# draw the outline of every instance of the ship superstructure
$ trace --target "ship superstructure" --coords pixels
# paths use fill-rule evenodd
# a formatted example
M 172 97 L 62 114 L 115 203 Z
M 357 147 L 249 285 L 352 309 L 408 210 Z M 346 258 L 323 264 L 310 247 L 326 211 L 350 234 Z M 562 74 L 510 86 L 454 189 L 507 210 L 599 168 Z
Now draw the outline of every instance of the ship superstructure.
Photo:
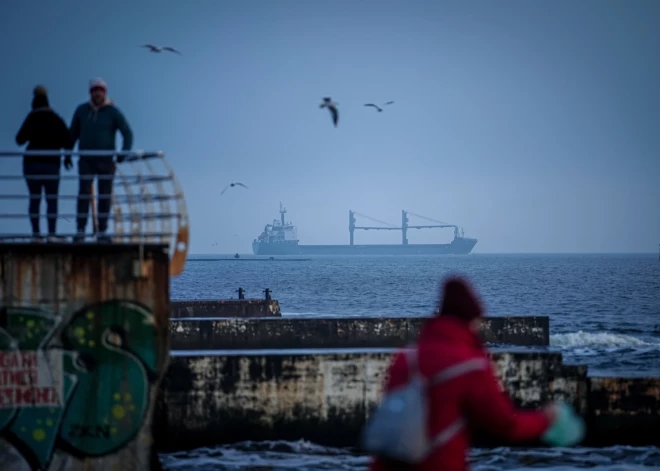
M 253 241 L 253 252 L 257 254 L 255 247 L 271 247 L 279 253 L 286 253 L 289 249 L 295 252 L 295 248 L 298 246 L 297 229 L 293 224 L 285 222 L 285 215 L 287 211 L 280 201 L 280 220 L 274 219 L 272 223 L 265 226 L 263 231 L 258 238 Z

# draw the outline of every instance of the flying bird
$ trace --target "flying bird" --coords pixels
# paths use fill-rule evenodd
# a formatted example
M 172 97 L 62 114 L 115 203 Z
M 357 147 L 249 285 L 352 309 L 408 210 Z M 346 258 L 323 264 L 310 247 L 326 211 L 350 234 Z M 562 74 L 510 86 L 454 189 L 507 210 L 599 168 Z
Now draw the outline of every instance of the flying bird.
M 338 112 L 337 107 L 338 103 L 333 103 L 330 97 L 325 97 L 324 99 L 323 97 L 323 102 L 321 103 L 320 108 L 328 108 L 331 114 L 332 120 L 335 127 L 337 127 L 338 119 Z
M 183 54 L 178 50 L 172 47 L 166 46 L 162 48 L 162 50 L 175 53 L 181 55 Z
M 370 103 L 363 105 L 366 107 L 374 107 L 378 112 L 382 112 L 383 110 L 382 108 L 372 103 Z M 394 101 L 387 101 L 383 106 L 389 105 L 394 103 Z
M 182 53 L 176 49 L 172 47 L 167 46 L 161 47 L 151 44 L 146 44 L 141 46 L 142 47 L 147 48 L 153 53 L 160 53 L 164 51 L 172 52 L 177 54 L 182 55 Z
M 238 186 L 244 187 L 244 188 L 248 189 L 248 187 L 246 185 L 239 182 L 233 182 L 228 185 L 222 190 L 221 195 L 225 193 L 225 191 L 231 187 Z

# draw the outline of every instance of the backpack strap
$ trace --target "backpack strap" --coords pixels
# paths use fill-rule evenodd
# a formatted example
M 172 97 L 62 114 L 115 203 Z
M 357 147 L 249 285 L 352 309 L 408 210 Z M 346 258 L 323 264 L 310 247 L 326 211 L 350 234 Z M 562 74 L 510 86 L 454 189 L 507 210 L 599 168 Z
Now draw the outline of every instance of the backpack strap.
M 450 380 L 474 371 L 482 371 L 488 369 L 488 361 L 483 358 L 474 358 L 476 359 L 467 360 L 463 362 L 459 363 L 439 372 L 430 379 L 430 383 L 434 385 Z
M 446 382 L 474 371 L 483 371 L 487 369 L 489 365 L 488 360 L 481 358 L 470 359 L 452 366 L 434 375 L 429 381 L 429 385 L 435 385 Z M 426 456 L 430 455 L 435 449 L 446 444 L 460 432 L 465 427 L 466 423 L 464 419 L 460 417 L 438 433 L 432 440 L 426 452 Z
M 439 384 L 475 371 L 482 371 L 487 369 L 489 365 L 488 360 L 481 358 L 474 358 L 457 364 L 443 370 L 431 377 L 428 381 L 429 386 Z M 418 353 L 418 349 L 416 345 L 409 345 L 404 348 L 404 353 L 410 373 L 415 374 L 421 374 L 419 370 Z
M 405 356 L 409 372 L 409 376 L 413 376 L 419 374 L 418 353 L 418 349 L 416 345 L 412 344 L 405 346 L 403 351 Z

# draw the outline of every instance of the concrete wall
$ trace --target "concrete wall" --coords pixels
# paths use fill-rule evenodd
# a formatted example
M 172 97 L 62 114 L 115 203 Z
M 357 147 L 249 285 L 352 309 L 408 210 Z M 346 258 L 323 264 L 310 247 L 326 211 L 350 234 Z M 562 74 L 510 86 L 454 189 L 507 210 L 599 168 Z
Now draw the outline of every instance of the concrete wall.
M 169 263 L 167 246 L 98 244 L 24 244 L 0 243 L 0 370 L 6 374 L 0 375 L 0 468 L 15 471 L 35 470 L 144 470 L 157 465 L 152 452 L 152 417 L 160 380 L 166 371 L 169 359 L 168 325 L 169 309 Z
M 248 317 L 280 317 L 281 313 L 278 301 L 274 300 L 267 301 L 250 299 L 240 300 L 205 300 L 171 301 L 171 318 L 213 318 L 222 317 L 226 318 L 237 317 L 241 318 Z
M 172 319 L 170 325 L 172 350 L 254 349 L 301 348 L 390 348 L 401 347 L 415 341 L 424 318 L 324 318 L 258 318 L 242 319 L 238 318 L 216 319 Z M 482 326 L 482 336 L 489 343 L 529 346 L 547 346 L 549 342 L 549 318 L 539 316 L 486 318 Z
M 163 398 L 157 443 L 164 449 L 180 449 L 247 440 L 296 440 L 302 438 L 322 444 L 337 446 L 351 446 L 356 444 L 362 427 L 371 410 L 378 402 L 392 350 L 336 350 L 315 351 L 288 350 L 270 351 L 221 351 L 202 356 L 189 356 L 174 352 L 164 386 Z M 586 414 L 586 367 L 563 367 L 560 354 L 549 353 L 493 351 L 492 356 L 502 383 L 521 407 L 534 407 L 542 404 L 552 397 L 566 397 L 581 413 Z
M 621 436 L 625 434 L 627 443 L 631 445 L 647 445 L 650 437 L 654 438 L 656 445 L 660 444 L 660 378 L 589 378 L 590 388 L 589 396 L 590 410 L 590 422 L 589 437 L 590 441 L 611 445 L 620 444 Z

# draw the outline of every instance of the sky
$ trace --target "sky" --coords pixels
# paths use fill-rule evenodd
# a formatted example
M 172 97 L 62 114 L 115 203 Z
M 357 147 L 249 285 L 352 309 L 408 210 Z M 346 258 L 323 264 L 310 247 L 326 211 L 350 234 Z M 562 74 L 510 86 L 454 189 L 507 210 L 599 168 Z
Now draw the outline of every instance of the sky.
M 403 209 L 464 227 L 465 235 L 479 239 L 474 253 L 579 252 L 657 252 L 660 234 L 660 4 L 657 0 L 601 1 L 474 0 L 466 1 L 417 0 L 139 1 L 104 2 L 25 0 L 0 6 L 0 60 L 5 63 L 0 78 L 0 149 L 19 150 L 13 138 L 29 110 L 33 86 L 45 84 L 53 107 L 69 124 L 75 107 L 88 99 L 88 79 L 101 76 L 109 85 L 109 95 L 127 118 L 135 134 L 134 149 L 163 150 L 183 187 L 191 224 L 191 253 L 251 253 L 251 241 L 276 217 L 281 201 L 303 244 L 347 244 L 349 209 L 396 225 Z M 356 231 L 356 243 L 399 243 L 401 235 L 396 231 Z M 410 243 L 449 242 L 452 229 L 411 231 Z M 326 95 L 339 103 L 339 126 L 333 127 L 328 111 L 318 106 Z M 139 46 L 145 43 L 175 46 L 183 55 L 150 53 Z M 2 232 L 29 231 L 28 221 L 1 220 Z M 0 172 L 21 175 L 20 159 L 2 160 Z M 3 212 L 22 211 L 27 202 L 5 201 Z M 381 113 L 362 105 L 396 101 Z M 59 193 L 76 194 L 76 182 L 63 183 Z M 250 189 L 235 187 L 220 196 L 222 188 L 235 179 Z M 0 191 L 26 192 L 21 181 Z M 60 220 L 60 230 L 72 232 L 74 227 Z M 425 222 L 410 216 L 410 224 Z

